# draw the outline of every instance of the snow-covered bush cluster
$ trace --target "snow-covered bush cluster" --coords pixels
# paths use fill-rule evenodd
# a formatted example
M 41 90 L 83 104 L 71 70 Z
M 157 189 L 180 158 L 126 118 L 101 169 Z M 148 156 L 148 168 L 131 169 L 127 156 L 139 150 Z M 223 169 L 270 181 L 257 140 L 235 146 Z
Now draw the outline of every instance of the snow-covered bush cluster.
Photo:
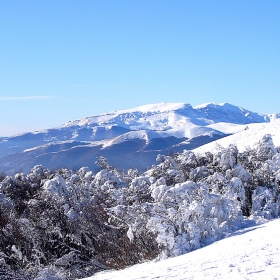
M 165 258 L 179 255 L 201 247 L 221 238 L 238 227 L 248 219 L 258 217 L 269 219 L 279 216 L 280 210 L 279 198 L 280 174 L 280 155 L 275 148 L 269 135 L 265 135 L 261 141 L 253 148 L 241 153 L 232 145 L 227 148 L 220 147 L 215 154 L 209 153 L 197 155 L 190 151 L 164 156 L 158 155 L 158 164 L 141 173 L 136 170 L 120 171 L 110 166 L 104 158 L 97 160 L 101 170 L 95 174 L 86 167 L 75 171 L 64 168 L 52 171 L 36 165 L 28 174 L 18 173 L 13 176 L 0 175 L 0 279 L 78 279 L 93 274 L 97 271 L 112 268 L 118 269 L 147 260 Z

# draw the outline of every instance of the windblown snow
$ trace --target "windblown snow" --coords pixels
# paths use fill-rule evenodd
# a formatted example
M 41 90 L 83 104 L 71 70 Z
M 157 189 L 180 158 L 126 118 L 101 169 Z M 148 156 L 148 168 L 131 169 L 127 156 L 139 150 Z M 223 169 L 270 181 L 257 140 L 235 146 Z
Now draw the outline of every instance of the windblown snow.
M 151 262 L 133 266 L 129 268 L 119 271 L 113 271 L 98 273 L 91 277 L 83 279 L 85 280 L 113 280 L 117 279 L 130 280 L 137 280 L 168 279 L 178 280 L 197 279 L 228 279 L 239 280 L 243 279 L 250 280 L 273 280 L 280 279 L 280 244 L 279 240 L 280 218 L 266 223 L 241 229 L 232 234 L 228 237 L 198 250 L 176 257 L 158 262 Z

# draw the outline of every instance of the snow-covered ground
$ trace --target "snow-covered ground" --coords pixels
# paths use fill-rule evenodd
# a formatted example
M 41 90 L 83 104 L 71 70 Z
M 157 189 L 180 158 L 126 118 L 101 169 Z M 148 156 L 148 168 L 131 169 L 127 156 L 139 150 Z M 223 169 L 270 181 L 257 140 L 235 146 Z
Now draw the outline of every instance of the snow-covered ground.
M 232 234 L 228 237 L 203 248 L 197 250 L 184 255 L 155 263 L 151 262 L 133 266 L 124 270 L 104 272 L 98 273 L 91 277 L 84 279 L 91 280 L 104 280 L 127 279 L 131 280 L 166 279 L 180 280 L 185 279 L 252 279 L 273 280 L 280 279 L 280 241 L 279 237 L 280 227 L 280 218 L 257 226 L 248 227 L 240 230 Z
M 257 142 L 261 140 L 264 135 L 269 134 L 271 135 L 273 142 L 276 147 L 280 147 L 280 119 L 276 119 L 268 123 L 258 123 L 250 124 L 246 125 L 246 129 L 234 134 L 215 141 L 199 147 L 193 150 L 196 153 L 202 153 L 210 151 L 211 152 L 215 152 L 215 151 L 219 145 L 226 148 L 231 144 L 235 144 L 238 148 L 240 152 L 244 151 L 248 147 L 252 148 Z

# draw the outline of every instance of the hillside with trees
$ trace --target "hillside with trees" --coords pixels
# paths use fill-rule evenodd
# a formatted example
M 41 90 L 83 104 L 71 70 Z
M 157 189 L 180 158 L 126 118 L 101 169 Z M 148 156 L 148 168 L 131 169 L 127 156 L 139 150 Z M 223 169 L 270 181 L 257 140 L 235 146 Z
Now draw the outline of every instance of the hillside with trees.
M 145 173 L 134 169 L 121 171 L 109 165 L 105 158 L 100 157 L 97 162 L 99 169 L 91 171 L 87 166 L 75 171 L 65 168 L 50 170 L 38 165 L 31 169 L 29 173 L 17 173 L 13 176 L 1 175 L 0 180 L 0 276 L 2 280 L 19 279 L 77 279 L 92 275 L 96 272 L 112 268 L 119 269 L 149 260 L 159 260 L 184 254 L 220 239 L 246 224 L 247 221 L 268 220 L 279 216 L 280 158 L 279 148 L 274 146 L 271 135 L 267 134 L 253 147 L 240 152 L 236 146 L 230 145 L 226 148 L 220 147 L 216 153 L 206 152 L 203 156 L 187 150 L 183 152 L 157 156 L 158 164 L 151 166 Z

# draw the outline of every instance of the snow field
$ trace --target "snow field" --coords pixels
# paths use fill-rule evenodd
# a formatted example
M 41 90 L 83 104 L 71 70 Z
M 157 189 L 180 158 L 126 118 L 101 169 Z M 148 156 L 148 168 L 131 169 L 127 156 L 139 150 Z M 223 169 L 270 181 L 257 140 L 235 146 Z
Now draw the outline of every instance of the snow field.
M 280 147 L 280 119 L 278 119 L 268 123 L 262 123 L 248 124 L 247 129 L 232 135 L 207 144 L 192 150 L 196 153 L 202 153 L 210 151 L 211 152 L 215 152 L 218 144 L 223 147 L 227 147 L 231 144 L 236 145 L 239 151 L 244 151 L 248 147 L 252 148 L 259 141 L 260 141 L 263 135 L 270 134 L 272 138 L 273 142 L 276 147 Z

